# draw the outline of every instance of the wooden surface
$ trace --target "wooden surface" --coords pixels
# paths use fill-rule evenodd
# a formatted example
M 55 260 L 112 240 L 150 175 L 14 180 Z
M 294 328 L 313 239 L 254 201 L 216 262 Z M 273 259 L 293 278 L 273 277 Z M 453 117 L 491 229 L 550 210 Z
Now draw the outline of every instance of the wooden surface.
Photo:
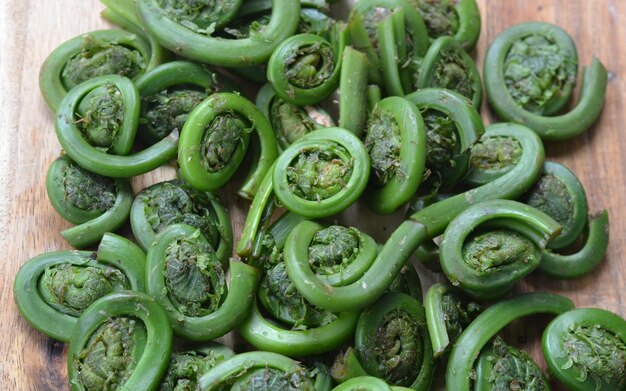
M 19 267 L 30 258 L 43 252 L 69 248 L 57 232 L 70 226 L 55 213 L 46 196 L 44 182 L 47 167 L 61 150 L 54 133 L 53 116 L 40 95 L 37 82 L 39 68 L 46 57 L 57 45 L 78 34 L 109 27 L 98 15 L 103 8 L 97 0 L 26 0 L 0 2 L 0 73 L 2 89 L 0 95 L 0 247 L 4 255 L 0 280 L 0 355 L 0 389 L 25 390 L 67 390 L 66 369 L 66 350 L 63 344 L 54 341 L 33 330 L 19 315 L 12 298 L 12 282 Z M 624 95 L 626 88 L 626 48 L 623 40 L 626 36 L 626 0 L 479 0 L 483 22 L 483 30 L 475 56 L 480 64 L 488 43 L 508 26 L 525 21 L 544 21 L 556 23 L 569 32 L 578 46 L 580 63 L 586 66 L 594 55 L 600 58 L 611 74 L 604 112 L 594 128 L 578 138 L 564 143 L 547 145 L 548 157 L 568 165 L 579 177 L 586 187 L 591 211 L 609 208 L 611 225 L 611 237 L 608 255 L 598 270 L 585 278 L 569 282 L 557 282 L 534 274 L 520 285 L 519 290 L 548 290 L 572 298 L 578 306 L 598 306 L 626 316 L 626 155 L 626 109 Z M 512 333 L 537 356 L 539 330 L 550 319 L 534 318 L 521 324 Z M 360 226 L 382 241 L 401 219 L 399 214 L 381 221 L 360 218 Z M 233 186 L 221 193 L 232 213 L 236 235 L 240 230 L 248 204 L 234 198 Z M 133 185 L 136 192 L 147 184 L 172 177 L 172 170 L 165 169 L 134 179 Z M 354 208 L 343 215 L 345 223 L 354 220 Z M 429 286 L 432 278 L 429 272 L 422 272 L 424 286 Z M 485 109 L 484 119 L 492 118 Z

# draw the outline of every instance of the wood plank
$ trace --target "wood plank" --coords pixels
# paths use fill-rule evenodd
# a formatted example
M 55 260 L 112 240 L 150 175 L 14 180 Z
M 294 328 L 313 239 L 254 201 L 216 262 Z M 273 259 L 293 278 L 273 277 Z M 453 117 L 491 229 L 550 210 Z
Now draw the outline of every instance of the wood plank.
M 61 151 L 54 134 L 53 117 L 40 95 L 37 82 L 39 69 L 46 56 L 59 44 L 78 34 L 110 26 L 97 14 L 103 9 L 97 0 L 69 0 L 59 1 L 32 0 L 4 2 L 0 5 L 0 73 L 3 89 L 0 99 L 0 122 L 4 128 L 0 135 L 0 244 L 5 254 L 0 282 L 0 329 L 4 331 L 0 343 L 0 383 L 4 389 L 29 390 L 67 390 L 66 369 L 66 350 L 62 344 L 53 341 L 30 328 L 19 315 L 12 299 L 12 283 L 16 272 L 25 261 L 41 252 L 70 248 L 57 233 L 70 225 L 58 216 L 50 205 L 44 190 L 44 177 L 49 164 Z M 525 21 L 535 20 L 556 23 L 569 32 L 577 44 L 581 64 L 588 65 L 593 55 L 599 57 L 611 73 L 606 105 L 601 119 L 592 130 L 571 141 L 546 145 L 549 157 L 565 164 L 577 173 L 587 190 L 591 210 L 610 209 L 611 239 L 607 259 L 595 273 L 576 281 L 559 282 L 535 275 L 520 284 L 519 291 L 547 290 L 569 296 L 580 306 L 598 306 L 626 316 L 626 264 L 626 174 L 626 133 L 623 128 L 626 116 L 623 93 L 626 89 L 626 51 L 619 46 L 626 34 L 626 2 L 618 0 L 508 0 L 479 0 L 483 21 L 483 31 L 475 54 L 480 62 L 490 41 L 508 26 Z M 360 221 L 359 225 L 382 241 L 402 218 L 401 213 L 378 221 L 359 206 L 345 213 L 342 218 L 349 222 Z M 249 203 L 233 197 L 235 185 L 231 185 L 222 193 L 231 212 L 236 235 L 241 229 Z M 510 334 L 524 340 L 538 359 L 537 343 L 540 329 L 549 319 L 532 320 L 532 327 L 518 327 Z M 147 185 L 173 176 L 172 169 L 163 169 L 135 179 L 133 185 L 136 191 Z M 437 278 L 423 271 L 424 286 Z M 486 108 L 484 117 L 494 119 Z

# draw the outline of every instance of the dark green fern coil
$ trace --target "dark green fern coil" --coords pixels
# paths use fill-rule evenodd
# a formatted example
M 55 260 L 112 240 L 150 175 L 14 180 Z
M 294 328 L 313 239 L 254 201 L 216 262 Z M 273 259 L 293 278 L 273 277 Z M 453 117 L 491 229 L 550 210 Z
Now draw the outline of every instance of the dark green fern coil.
M 83 82 L 98 76 L 111 75 L 119 75 L 134 79 L 159 64 L 162 59 L 151 57 L 160 55 L 160 53 L 154 53 L 146 40 L 139 36 L 125 31 L 115 30 L 100 30 L 77 36 L 62 44 L 50 54 L 41 68 L 39 82 L 41 91 L 48 105 L 56 112 L 62 99 L 68 91 Z
M 64 218 L 77 226 L 62 231 L 61 235 L 74 247 L 81 248 L 98 242 L 106 232 L 116 231 L 128 218 L 133 200 L 132 189 L 129 182 L 125 179 L 117 178 L 109 178 L 94 174 L 80 167 L 65 155 L 56 159 L 50 166 L 46 179 L 46 188 L 50 201 L 57 212 Z
M 411 388 L 417 390 L 428 390 L 433 379 L 434 366 L 432 360 L 432 348 L 423 308 L 417 300 L 407 295 L 400 293 L 389 293 L 384 296 L 370 308 L 364 310 L 359 319 L 355 339 L 355 351 L 360 362 L 369 375 L 379 377 L 391 384 Z
M 528 354 L 527 352 L 515 348 L 506 344 L 500 337 L 496 337 L 490 346 L 484 347 L 475 365 L 476 377 L 474 384 L 474 391 L 507 391 L 512 390 L 543 391 L 550 391 L 551 388 L 547 379 L 539 367 Z
M 572 390 L 577 391 L 597 391 L 622 390 L 626 385 L 626 321 L 619 316 L 608 311 L 594 308 L 584 308 L 569 311 L 562 314 L 553 320 L 544 331 L 542 342 L 542 350 L 550 371 L 558 380 Z
M 170 225 L 180 223 L 189 225 L 199 229 L 215 251 L 218 258 L 221 262 L 225 262 L 232 252 L 232 228 L 228 214 L 217 197 L 209 193 L 196 190 L 184 181 L 174 180 L 155 184 L 141 191 L 135 199 L 131 212 L 131 225 L 134 234 L 142 248 L 149 249 L 156 235 Z
M 77 251 L 61 251 L 46 253 L 33 258 L 24 264 L 16 275 L 13 287 L 14 297 L 17 307 L 22 315 L 34 328 L 51 337 L 61 341 L 68 341 L 72 330 L 79 316 L 95 301 L 105 295 L 127 289 L 142 291 L 145 289 L 144 275 L 145 271 L 145 254 L 141 249 L 125 238 L 107 232 L 103 237 L 97 252 Z

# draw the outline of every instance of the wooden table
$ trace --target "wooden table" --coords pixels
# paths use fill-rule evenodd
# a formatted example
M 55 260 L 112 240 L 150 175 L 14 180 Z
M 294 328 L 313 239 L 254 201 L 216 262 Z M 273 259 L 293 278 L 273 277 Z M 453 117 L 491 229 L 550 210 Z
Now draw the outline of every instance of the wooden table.
M 39 69 L 46 56 L 59 44 L 78 34 L 110 27 L 98 14 L 104 7 L 96 0 L 33 0 L 29 1 L 2 1 L 0 7 L 0 69 L 2 91 L 0 97 L 0 247 L 5 255 L 0 278 L 1 299 L 0 304 L 0 388 L 16 390 L 58 390 L 67 388 L 65 347 L 35 331 L 20 317 L 12 298 L 12 282 L 19 267 L 30 258 L 43 252 L 70 248 L 57 233 L 70 225 L 56 214 L 45 195 L 44 180 L 49 163 L 59 155 L 60 148 L 54 133 L 53 116 L 40 95 L 37 81 Z M 626 316 L 626 155 L 626 99 L 626 49 L 619 44 L 626 38 L 626 0 L 479 0 L 483 22 L 483 30 L 475 55 L 480 63 L 490 41 L 508 26 L 525 21 L 544 21 L 556 23 L 569 32 L 577 44 L 581 65 L 589 64 L 593 55 L 599 57 L 611 73 L 605 108 L 600 120 L 593 129 L 571 141 L 546 145 L 549 158 L 564 163 L 578 175 L 587 190 L 591 210 L 610 209 L 611 239 L 607 257 L 597 271 L 584 278 L 569 282 L 561 282 L 534 275 L 520 284 L 519 290 L 546 290 L 569 296 L 579 306 L 598 306 Z M 537 347 L 539 330 L 550 318 L 533 318 L 532 327 L 519 327 L 511 332 L 539 358 Z M 232 186 L 222 194 L 232 213 L 236 234 L 240 231 L 248 204 L 231 196 L 234 192 Z M 382 241 L 397 224 L 402 216 L 396 215 L 372 225 L 384 228 L 376 230 L 367 227 L 370 217 L 361 225 Z M 150 183 L 172 177 L 172 170 L 164 169 L 133 179 L 135 192 Z M 433 279 L 429 272 L 422 272 L 424 286 L 428 287 Z M 355 219 L 353 210 L 346 213 L 346 222 Z M 492 119 L 492 115 L 484 108 L 484 118 Z

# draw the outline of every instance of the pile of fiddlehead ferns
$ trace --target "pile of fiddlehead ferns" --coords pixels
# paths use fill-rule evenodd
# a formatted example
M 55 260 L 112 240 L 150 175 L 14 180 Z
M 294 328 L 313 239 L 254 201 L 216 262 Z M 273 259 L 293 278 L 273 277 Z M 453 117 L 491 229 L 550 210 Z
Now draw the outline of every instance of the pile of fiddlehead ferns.
M 485 126 L 479 114 L 484 89 L 472 55 L 482 24 L 475 0 L 360 0 L 344 22 L 329 14 L 331 0 L 101 0 L 107 7 L 102 15 L 125 30 L 95 31 L 72 39 L 55 49 L 41 68 L 41 94 L 55 114 L 56 133 L 64 152 L 51 165 L 45 183 L 53 208 L 75 226 L 60 233 L 77 250 L 43 253 L 25 263 L 15 278 L 14 295 L 20 313 L 35 329 L 68 344 L 68 376 L 72 390 L 331 390 L 429 390 L 441 375 L 448 390 L 550 390 L 548 378 L 526 352 L 508 344 L 497 334 L 515 319 L 538 313 L 557 315 L 544 332 L 542 348 L 552 376 L 574 390 L 626 390 L 626 320 L 601 309 L 575 309 L 570 299 L 549 293 L 510 294 L 518 281 L 536 270 L 556 279 L 571 279 L 592 272 L 605 255 L 608 242 L 608 212 L 589 216 L 585 190 L 573 171 L 546 159 L 542 140 L 562 140 L 580 134 L 596 120 L 603 105 L 607 73 L 598 59 L 585 72 L 580 101 L 570 112 L 563 114 L 574 89 L 577 70 L 576 45 L 562 29 L 546 23 L 525 23 L 508 29 L 491 44 L 485 62 L 485 92 L 495 112 L 506 122 Z M 408 217 L 380 244 L 363 230 L 341 224 L 343 211 L 365 207 L 377 214 L 391 214 L 412 202 Z M 219 197 L 234 197 L 222 188 L 231 180 L 241 183 L 237 195 L 251 202 L 243 231 L 234 247 L 231 220 Z M 134 195 L 129 179 L 169 164 L 178 168 L 178 179 L 152 184 Z M 449 283 L 431 285 L 423 299 L 419 275 L 409 260 L 413 253 L 430 270 L 441 271 Z M 214 341 L 233 331 L 259 351 L 236 352 Z M 112 233 L 129 220 L 135 242 Z M 338 118 L 333 117 L 333 94 L 338 91 Z

